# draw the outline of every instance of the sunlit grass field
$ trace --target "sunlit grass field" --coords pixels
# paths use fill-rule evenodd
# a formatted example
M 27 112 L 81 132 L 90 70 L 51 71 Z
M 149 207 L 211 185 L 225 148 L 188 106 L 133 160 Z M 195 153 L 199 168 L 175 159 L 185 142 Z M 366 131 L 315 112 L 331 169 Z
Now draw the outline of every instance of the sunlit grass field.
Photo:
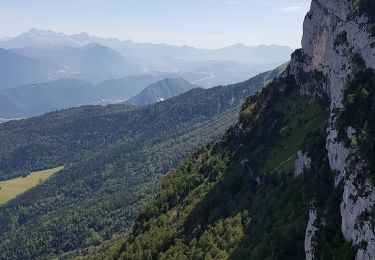
M 59 171 L 63 169 L 63 167 L 59 167 L 51 169 L 45 170 L 32 173 L 26 177 L 20 177 L 0 182 L 0 205 L 4 204 L 13 199 L 20 194 L 34 187 L 44 181 L 51 176 Z

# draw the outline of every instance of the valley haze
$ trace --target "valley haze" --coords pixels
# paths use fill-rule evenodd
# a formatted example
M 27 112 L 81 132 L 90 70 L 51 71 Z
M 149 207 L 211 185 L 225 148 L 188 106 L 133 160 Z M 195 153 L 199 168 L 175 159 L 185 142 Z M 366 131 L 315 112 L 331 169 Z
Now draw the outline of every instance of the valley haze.
M 286 62 L 294 50 L 286 46 L 270 45 L 249 46 L 238 44 L 219 49 L 202 49 L 186 46 L 176 46 L 164 44 L 136 43 L 130 40 L 123 41 L 112 38 L 100 38 L 83 33 L 72 35 L 45 30 L 32 29 L 20 35 L 0 41 L 0 65 L 2 69 L 0 73 L 0 117 L 9 119 L 16 118 L 26 118 L 61 109 L 76 107 L 81 105 L 110 104 L 125 102 L 133 98 L 150 85 L 166 78 L 182 78 L 197 87 L 209 88 L 219 85 L 224 85 L 243 81 L 262 72 L 272 69 Z M 159 97 L 161 102 L 166 97 Z

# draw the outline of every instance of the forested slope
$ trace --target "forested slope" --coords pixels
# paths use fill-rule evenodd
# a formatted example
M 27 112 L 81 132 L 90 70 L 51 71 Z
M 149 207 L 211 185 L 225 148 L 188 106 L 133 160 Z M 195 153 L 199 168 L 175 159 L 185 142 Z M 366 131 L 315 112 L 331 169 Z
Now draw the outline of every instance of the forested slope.
M 326 225 L 317 242 L 322 244 L 321 253 L 324 259 L 351 259 L 353 253 L 340 232 L 339 197 L 333 186 L 334 178 L 329 166 L 325 144 L 328 113 L 326 100 L 309 101 L 307 97 L 301 97 L 292 78 L 287 77 L 276 81 L 265 89 L 261 94 L 249 98 L 242 109 L 239 122 L 226 133 L 221 142 L 206 146 L 183 162 L 178 168 L 167 175 L 157 196 L 144 206 L 130 235 L 113 243 L 111 247 L 89 252 L 89 258 L 158 259 L 305 259 L 304 242 L 310 204 L 313 197 L 317 198 L 315 205 L 325 211 Z M 311 165 L 305 167 L 303 176 L 295 171 L 295 164 L 301 151 L 305 151 L 312 160 Z
M 51 113 L 37 118 L 11 122 L 0 125 L 0 142 L 1 178 L 5 179 L 22 175 L 38 169 L 64 165 L 65 169 L 61 173 L 2 207 L 0 213 L 0 256 L 6 258 L 13 257 L 22 258 L 49 257 L 73 250 L 99 244 L 117 234 L 127 231 L 132 224 L 141 203 L 155 193 L 161 177 L 190 153 L 205 144 L 216 140 L 236 121 L 239 109 L 246 97 L 260 90 L 265 83 L 280 73 L 278 69 L 236 85 L 222 86 L 207 90 L 195 89 L 175 98 L 153 105 L 138 108 L 118 105 L 104 107 L 90 106 Z
M 184 93 L 194 88 L 199 87 L 191 84 L 185 80 L 181 78 L 165 78 L 165 79 L 154 83 L 150 85 L 143 90 L 136 96 L 133 97 L 125 102 L 126 104 L 137 105 L 147 105 L 157 103 L 173 97 Z

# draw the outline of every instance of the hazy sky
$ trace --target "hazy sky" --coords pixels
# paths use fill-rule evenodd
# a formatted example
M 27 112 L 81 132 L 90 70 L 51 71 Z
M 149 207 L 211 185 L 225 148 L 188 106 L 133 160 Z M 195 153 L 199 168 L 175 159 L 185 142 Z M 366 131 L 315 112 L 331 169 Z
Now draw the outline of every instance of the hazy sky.
M 114 37 L 122 39 L 131 39 L 137 42 L 163 42 L 178 45 L 190 45 L 198 47 L 215 48 L 221 47 L 236 43 L 242 43 L 250 45 L 267 44 L 278 44 L 299 47 L 302 34 L 302 24 L 305 14 L 309 8 L 311 0 L 1 0 L 0 15 L 0 38 L 17 35 L 34 27 L 40 29 L 49 29 L 70 34 L 84 32 L 94 35 L 106 37 Z

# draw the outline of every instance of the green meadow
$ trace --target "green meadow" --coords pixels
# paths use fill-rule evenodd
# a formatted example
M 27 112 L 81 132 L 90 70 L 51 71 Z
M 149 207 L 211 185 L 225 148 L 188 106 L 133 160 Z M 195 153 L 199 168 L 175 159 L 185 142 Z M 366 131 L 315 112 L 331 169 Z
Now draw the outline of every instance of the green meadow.
M 58 172 L 64 168 L 62 167 L 58 167 L 51 169 L 45 170 L 32 173 L 26 177 L 20 177 L 0 182 L 0 205 L 4 204 L 13 199 L 17 196 L 26 191 L 36 186 L 44 181 L 54 174 Z

